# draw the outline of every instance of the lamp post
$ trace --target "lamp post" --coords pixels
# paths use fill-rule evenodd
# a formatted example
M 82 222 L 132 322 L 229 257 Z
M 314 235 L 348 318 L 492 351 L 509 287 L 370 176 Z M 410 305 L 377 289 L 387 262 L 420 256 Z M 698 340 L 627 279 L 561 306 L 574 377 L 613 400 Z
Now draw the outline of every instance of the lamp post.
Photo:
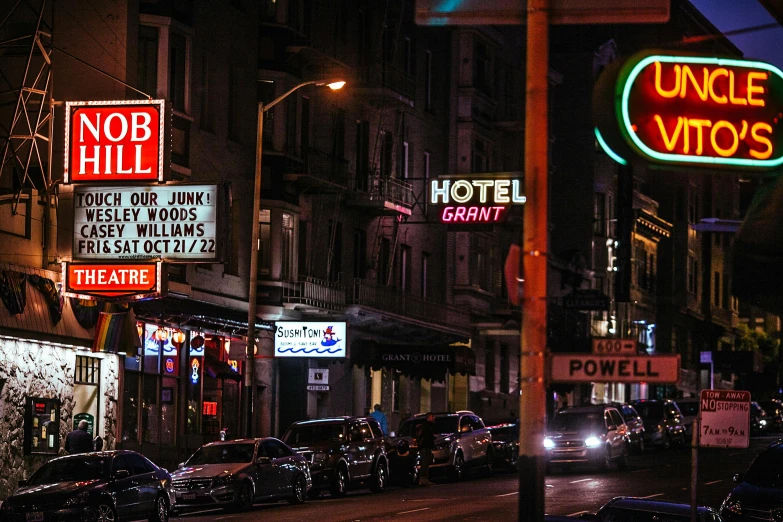
M 245 395 L 247 403 L 246 434 L 249 438 L 253 436 L 253 408 L 255 400 L 255 389 L 254 380 L 255 366 L 254 362 L 255 342 L 255 329 L 258 269 L 257 265 L 259 233 L 259 219 L 262 182 L 263 126 L 264 113 L 272 108 L 297 90 L 308 85 L 327 86 L 333 90 L 341 89 L 347 82 L 340 80 L 327 81 L 319 80 L 300 83 L 272 101 L 266 104 L 258 102 L 258 113 L 256 155 L 254 178 L 254 193 L 252 214 L 251 249 L 249 272 L 248 317 L 248 323 L 245 380 Z M 262 357 L 271 358 L 269 354 L 263 354 Z

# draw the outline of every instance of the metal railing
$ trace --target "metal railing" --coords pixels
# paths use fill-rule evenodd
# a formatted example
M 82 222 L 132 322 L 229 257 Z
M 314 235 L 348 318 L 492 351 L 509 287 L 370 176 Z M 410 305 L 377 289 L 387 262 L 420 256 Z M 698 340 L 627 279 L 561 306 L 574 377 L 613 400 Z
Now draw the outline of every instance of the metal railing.
M 283 288 L 283 303 L 299 304 L 324 310 L 335 311 L 341 311 L 345 308 L 346 302 L 346 290 L 343 284 L 323 280 L 307 276 L 300 276 L 298 280 L 286 282 Z
M 409 208 L 412 208 L 414 201 L 412 186 L 408 183 L 389 176 L 383 176 L 376 174 L 371 178 L 369 192 L 370 199 L 374 201 L 389 202 Z

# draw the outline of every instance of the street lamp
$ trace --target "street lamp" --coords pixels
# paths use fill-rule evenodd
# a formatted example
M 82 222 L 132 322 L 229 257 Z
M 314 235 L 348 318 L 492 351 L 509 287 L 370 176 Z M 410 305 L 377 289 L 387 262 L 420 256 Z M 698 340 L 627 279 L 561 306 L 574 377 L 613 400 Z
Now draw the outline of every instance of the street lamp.
M 347 83 L 340 79 L 314 80 L 300 83 L 272 101 L 266 104 L 258 102 L 258 113 L 257 134 L 253 205 L 252 214 L 251 251 L 249 273 L 248 322 L 245 381 L 247 406 L 246 433 L 247 437 L 253 437 L 253 408 L 255 400 L 255 391 L 254 378 L 255 328 L 258 272 L 257 266 L 259 231 L 260 196 L 262 185 L 263 122 L 265 113 L 298 89 L 309 85 L 326 86 L 333 90 L 339 90 Z M 263 354 L 262 357 L 271 358 L 269 354 Z

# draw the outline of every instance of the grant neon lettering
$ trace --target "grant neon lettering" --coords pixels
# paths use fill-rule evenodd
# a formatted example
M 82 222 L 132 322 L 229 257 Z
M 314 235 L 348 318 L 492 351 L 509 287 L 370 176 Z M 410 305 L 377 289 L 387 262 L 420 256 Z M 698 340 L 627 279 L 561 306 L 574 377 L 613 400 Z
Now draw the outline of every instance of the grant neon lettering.
M 473 206 L 463 207 L 447 206 L 442 209 L 441 218 L 442 223 L 491 223 L 501 221 L 505 214 L 506 207 L 502 206 Z

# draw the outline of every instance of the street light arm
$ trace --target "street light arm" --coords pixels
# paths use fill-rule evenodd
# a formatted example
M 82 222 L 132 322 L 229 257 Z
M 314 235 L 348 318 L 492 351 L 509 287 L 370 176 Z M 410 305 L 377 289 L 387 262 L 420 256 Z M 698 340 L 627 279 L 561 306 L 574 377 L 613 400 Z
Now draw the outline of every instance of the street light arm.
M 265 112 L 267 111 L 283 100 L 291 94 L 297 90 L 305 86 L 324 83 L 320 81 L 308 81 L 299 84 L 292 88 L 269 103 L 267 104 L 262 104 L 262 111 Z

